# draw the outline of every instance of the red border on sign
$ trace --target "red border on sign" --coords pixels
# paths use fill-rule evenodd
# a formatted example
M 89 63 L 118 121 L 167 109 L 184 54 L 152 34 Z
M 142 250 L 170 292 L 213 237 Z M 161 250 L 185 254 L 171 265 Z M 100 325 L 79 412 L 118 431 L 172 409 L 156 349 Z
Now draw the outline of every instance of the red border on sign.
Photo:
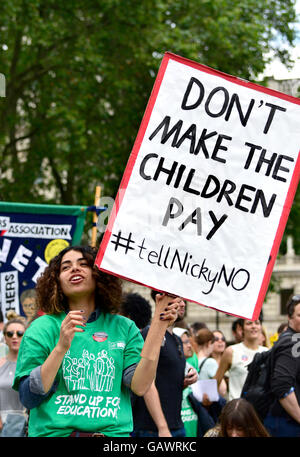
M 125 170 L 108 224 L 98 251 L 95 263 L 99 269 L 105 272 L 147 287 L 152 287 L 133 280 L 101 268 L 101 264 L 112 233 L 112 229 L 126 190 L 143 140 L 161 85 L 167 67 L 170 60 L 173 60 L 209 74 L 216 76 L 234 83 L 287 101 L 296 104 L 300 105 L 300 100 L 292 96 L 277 91 L 222 72 L 188 59 L 169 52 L 166 52 L 162 60 L 145 112 L 144 116 Z M 286 199 L 280 219 L 270 254 L 269 261 L 267 265 L 252 317 L 253 320 L 258 319 L 268 287 L 282 238 L 297 188 L 300 175 L 300 157 L 298 153 L 298 158 L 295 167 Z M 225 314 L 230 314 L 227 310 Z

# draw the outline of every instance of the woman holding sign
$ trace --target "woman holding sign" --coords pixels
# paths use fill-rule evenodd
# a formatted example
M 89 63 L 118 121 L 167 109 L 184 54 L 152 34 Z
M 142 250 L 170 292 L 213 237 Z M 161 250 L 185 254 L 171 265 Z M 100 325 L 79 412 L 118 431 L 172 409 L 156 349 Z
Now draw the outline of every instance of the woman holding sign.
M 13 387 L 20 392 L 21 401 L 30 410 L 29 429 L 28 436 L 102 436 L 117 437 L 128 436 L 132 429 L 130 394 L 128 387 L 137 395 L 144 395 L 154 379 L 161 345 L 167 327 L 173 323 L 176 318 L 179 298 L 172 298 L 166 295 L 158 295 L 153 321 L 145 343 L 133 321 L 117 314 L 121 298 L 121 288 L 119 279 L 98 270 L 94 265 L 96 251 L 93 247 L 67 247 L 52 260 L 38 281 L 36 289 L 38 305 L 46 314 L 35 320 L 28 329 L 21 345 Z

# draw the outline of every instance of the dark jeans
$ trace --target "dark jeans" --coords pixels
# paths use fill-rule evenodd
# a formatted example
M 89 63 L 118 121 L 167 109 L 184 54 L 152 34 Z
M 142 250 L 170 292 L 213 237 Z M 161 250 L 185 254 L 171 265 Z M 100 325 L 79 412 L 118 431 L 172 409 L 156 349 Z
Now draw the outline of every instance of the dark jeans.
M 135 430 L 132 435 L 134 437 L 140 438 L 141 437 L 158 437 L 158 433 L 157 431 L 145 430 Z M 179 429 L 171 429 L 170 431 L 172 435 L 172 437 L 185 437 L 186 435 L 184 427 Z
M 265 426 L 272 437 L 300 437 L 300 424 L 293 420 L 294 419 L 278 416 L 273 416 L 270 414 L 268 414 L 264 421 Z

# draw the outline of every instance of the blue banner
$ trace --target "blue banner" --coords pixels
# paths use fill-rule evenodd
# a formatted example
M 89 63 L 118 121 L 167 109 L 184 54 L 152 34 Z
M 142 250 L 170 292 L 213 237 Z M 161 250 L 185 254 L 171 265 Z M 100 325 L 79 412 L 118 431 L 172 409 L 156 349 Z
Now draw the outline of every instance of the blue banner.
M 0 207 L 0 301 L 2 313 L 5 321 L 7 312 L 11 310 L 27 318 L 29 322 L 36 316 L 37 310 L 35 302 L 35 286 L 38 278 L 53 257 L 66 247 L 70 245 L 79 244 L 82 235 L 87 207 L 71 206 L 20 204 L 1 202 Z

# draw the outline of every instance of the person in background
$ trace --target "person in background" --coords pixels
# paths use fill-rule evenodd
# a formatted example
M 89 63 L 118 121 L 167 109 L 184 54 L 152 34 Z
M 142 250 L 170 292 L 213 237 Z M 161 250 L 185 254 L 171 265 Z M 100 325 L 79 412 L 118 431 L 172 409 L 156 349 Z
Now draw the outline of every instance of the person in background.
M 138 328 L 141 330 L 145 327 L 150 324 L 152 312 L 150 303 L 143 297 L 137 293 L 127 293 L 123 295 L 119 314 L 124 316 L 134 321 Z
M 212 353 L 213 348 L 214 336 L 210 330 L 206 328 L 201 328 L 197 333 L 194 339 L 196 346 L 196 351 L 198 359 L 198 373 L 199 379 L 212 379 L 216 373 L 218 367 L 218 363 L 215 359 L 210 357 Z
M 249 438 L 258 437 L 270 437 L 268 432 L 260 420 L 251 403 L 242 398 L 230 400 L 224 407 L 220 415 L 219 423 L 215 428 L 208 431 L 204 436 L 207 437 L 224 437 L 228 438 L 239 437 L 245 437 Z
M 196 348 L 195 337 L 198 331 L 203 328 L 207 328 L 207 325 L 203 322 L 195 322 L 188 326 L 191 336 L 191 342 L 194 352 L 196 352 Z
M 299 346 L 300 320 L 300 295 L 295 295 L 290 298 L 287 304 L 288 324 L 287 330 L 283 332 L 273 346 L 274 354 L 273 366 L 271 376 L 271 389 L 275 398 L 264 421 L 266 427 L 272 436 L 277 437 L 300 437 L 300 350 Z
M 181 412 L 181 416 L 184 426 L 186 434 L 186 437 L 198 437 L 198 417 L 189 400 L 188 396 L 192 394 L 191 386 L 188 386 L 183 389 L 182 402 Z M 193 367 L 197 369 L 198 365 L 196 360 L 196 366 L 192 365 L 187 360 L 192 359 L 193 349 L 191 344 L 189 331 L 186 329 L 176 327 L 172 330 L 174 334 L 181 338 L 183 347 L 184 356 L 186 360 L 186 364 L 185 373 L 187 374 L 189 370 Z
M 38 310 L 36 302 L 36 293 L 35 289 L 26 289 L 21 293 L 20 297 L 20 301 L 27 320 L 27 325 L 30 325 L 31 322 L 39 316 L 37 314 Z
M 226 348 L 226 340 L 224 335 L 220 330 L 217 330 L 213 331 L 214 338 L 213 343 L 213 347 L 211 355 L 212 359 L 213 358 L 217 361 L 218 365 L 219 366 L 223 354 Z M 220 384 L 219 389 L 220 395 L 225 398 L 226 398 L 227 392 L 227 384 L 226 375 L 224 375 L 224 377 Z
M 277 330 L 278 336 L 282 335 L 280 334 L 287 330 L 288 326 L 289 326 L 288 322 L 284 322 L 280 324 Z
M 241 318 L 239 318 L 232 322 L 232 332 L 234 339 L 235 343 L 239 343 L 242 342 L 243 338 L 243 319 Z
M 189 335 L 189 339 L 191 346 L 191 356 L 188 356 L 186 360 L 187 364 L 191 365 L 192 366 L 197 370 L 198 370 L 198 358 L 196 353 L 194 349 L 194 344 L 192 332 L 192 326 L 188 324 L 184 328 L 184 330 L 187 331 L 188 335 Z M 177 326 L 177 322 L 176 324 L 176 328 L 180 328 L 178 327 Z
M 97 249 L 89 246 L 69 246 L 52 259 L 38 280 L 36 287 L 38 308 L 47 313 L 34 320 L 26 331 L 20 348 L 13 388 L 19 390 L 22 403 L 30 410 L 28 436 L 78 437 L 91 436 L 128 436 L 132 430 L 132 414 L 130 396 L 130 389 L 138 395 L 145 395 L 155 377 L 160 348 L 167 327 L 173 324 L 177 316 L 179 299 L 162 294 L 157 296 L 155 312 L 145 343 L 135 322 L 117 314 L 120 305 L 122 291 L 120 279 L 99 270 L 95 265 Z M 70 403 L 64 405 L 61 399 L 68 399 Z
M 274 334 L 270 336 L 270 345 L 273 346 L 274 344 L 278 339 L 282 332 L 283 333 L 286 329 L 287 331 L 288 326 L 288 322 L 284 322 L 280 324 L 277 330 Z
M 270 347 L 267 334 L 266 327 L 265 329 L 264 325 L 261 325 L 261 337 L 259 342 L 261 346 L 267 347 L 268 348 Z
M 220 361 L 226 347 L 226 340 L 224 334 L 219 330 L 214 330 L 213 333 L 214 338 L 211 356 L 212 357 L 217 361 L 218 365 L 220 364 Z
M 195 340 L 197 346 L 198 366 L 198 380 L 206 380 L 214 378 L 218 369 L 218 363 L 215 359 L 211 357 L 214 341 L 214 334 L 208 328 L 202 328 L 197 333 Z M 202 405 L 207 409 L 207 411 L 215 423 L 225 402 L 224 396 L 225 396 L 227 387 L 225 381 L 223 380 L 218 386 L 219 394 L 219 400 L 211 402 L 206 394 L 203 395 Z
M 181 316 L 183 317 L 178 318 L 176 322 L 176 327 L 180 328 L 184 328 L 185 329 L 189 328 L 189 326 L 187 322 L 186 321 L 185 316 L 186 318 L 187 301 L 183 299 L 182 300 L 184 304 L 184 311 L 183 315 L 181 312 Z
M 182 340 L 172 331 L 176 325 L 176 321 L 173 326 L 169 326 L 166 332 L 161 346 L 155 381 L 143 397 L 138 397 L 134 403 L 133 413 L 134 423 L 134 429 L 133 436 L 138 437 L 185 437 L 185 431 L 181 416 L 182 394 L 184 388 L 197 381 L 197 371 L 192 368 L 185 374 L 186 361 L 184 356 Z M 177 321 L 181 321 L 185 312 L 185 303 L 182 299 L 179 304 Z M 142 330 L 142 336 L 146 339 L 149 328 L 147 327 Z M 158 292 L 152 289 L 151 294 L 152 299 L 155 300 Z
M 261 332 L 261 324 L 260 320 L 252 321 L 243 319 L 242 322 L 243 328 L 243 341 L 241 342 L 227 347 L 223 354 L 215 377 L 217 380 L 219 387 L 227 370 L 228 372 L 228 399 L 229 401 L 235 398 L 239 398 L 246 378 L 248 373 L 247 365 L 251 363 L 256 353 L 268 350 L 269 349 L 259 344 Z
M 20 345 L 26 329 L 24 321 L 21 317 L 14 317 L 7 321 L 3 330 L 5 342 L 8 348 L 8 351 L 6 355 L 0 359 L 0 426 L 1 432 L 0 436 L 4 437 L 25 436 L 25 430 L 27 419 L 26 411 L 20 400 L 18 393 L 13 390 L 12 388 Z
M 200 322 L 199 321 L 192 323 L 189 327 L 192 337 L 193 335 L 195 336 L 199 330 L 203 328 L 207 328 L 207 326 L 204 322 Z

